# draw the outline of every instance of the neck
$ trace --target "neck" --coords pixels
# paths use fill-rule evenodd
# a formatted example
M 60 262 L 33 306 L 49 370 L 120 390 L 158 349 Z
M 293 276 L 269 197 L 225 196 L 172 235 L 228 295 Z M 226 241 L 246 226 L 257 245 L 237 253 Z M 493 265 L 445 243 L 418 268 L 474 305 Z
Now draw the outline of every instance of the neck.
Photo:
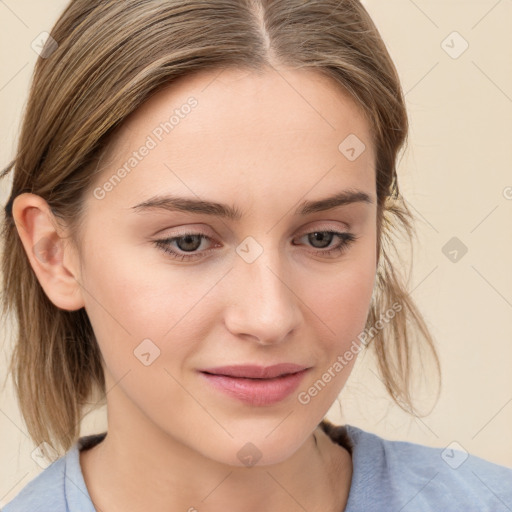
M 270 512 L 298 510 L 340 512 L 345 509 L 352 476 L 352 461 L 348 451 L 336 443 L 319 427 L 312 433 L 293 455 L 280 463 L 263 466 L 244 467 L 228 465 L 208 458 L 156 428 L 145 416 L 138 419 L 144 423 L 133 421 L 115 422 L 109 413 L 108 434 L 103 441 L 94 447 L 79 454 L 85 482 L 95 508 L 102 512 L 133 512 L 147 509 L 155 511 L 181 510 L 192 512 L 208 509 L 209 511 L 242 510 L 249 512 Z

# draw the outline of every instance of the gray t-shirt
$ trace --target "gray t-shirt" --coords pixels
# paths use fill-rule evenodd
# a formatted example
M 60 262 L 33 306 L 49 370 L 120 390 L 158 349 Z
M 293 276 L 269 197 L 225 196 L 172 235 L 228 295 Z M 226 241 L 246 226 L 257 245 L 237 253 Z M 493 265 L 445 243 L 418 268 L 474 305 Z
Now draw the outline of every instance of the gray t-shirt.
M 447 448 L 435 448 L 403 441 L 390 441 L 351 425 L 335 426 L 331 425 L 325 429 L 333 440 L 351 450 L 353 466 L 352 482 L 345 512 L 502 512 L 512 512 L 512 468 L 498 465 L 459 450 Z M 105 433 L 81 437 L 64 456 L 55 461 L 25 486 L 15 498 L 4 507 L 3 512 L 96 512 L 87 490 L 79 462 L 79 450 L 93 446 L 104 439 Z

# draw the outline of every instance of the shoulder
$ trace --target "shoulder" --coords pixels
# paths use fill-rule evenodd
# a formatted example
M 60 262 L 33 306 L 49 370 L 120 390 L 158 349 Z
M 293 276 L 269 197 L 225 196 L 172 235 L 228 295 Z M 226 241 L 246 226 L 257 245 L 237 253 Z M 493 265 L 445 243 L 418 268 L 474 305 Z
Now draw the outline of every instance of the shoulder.
M 2 512 L 20 512 L 29 510 L 32 512 L 42 512 L 46 510 L 52 510 L 56 512 L 63 512 L 67 511 L 65 500 L 64 491 L 65 457 L 61 457 L 45 469 L 26 485 L 22 489 L 2 510 Z
M 368 492 L 368 484 L 373 489 L 375 498 L 379 496 L 386 502 L 391 503 L 403 512 L 413 511 L 448 510 L 472 510 L 500 512 L 510 512 L 512 508 L 512 468 L 496 464 L 468 453 L 458 443 L 442 448 L 431 447 L 410 442 L 388 440 L 353 426 L 346 425 L 346 432 L 352 443 L 353 475 L 354 492 Z
M 80 465 L 79 451 L 93 446 L 105 438 L 106 433 L 86 436 L 79 438 L 66 454 L 52 463 L 32 480 L 3 508 L 1 512 L 49 512 L 95 512 L 94 508 L 86 487 Z

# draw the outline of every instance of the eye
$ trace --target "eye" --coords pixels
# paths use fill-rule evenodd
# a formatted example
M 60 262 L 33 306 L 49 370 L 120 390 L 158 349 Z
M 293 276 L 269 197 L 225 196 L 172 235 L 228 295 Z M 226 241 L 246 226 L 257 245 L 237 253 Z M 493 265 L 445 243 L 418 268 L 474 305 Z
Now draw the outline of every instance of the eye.
M 185 261 L 196 260 L 202 258 L 206 254 L 213 248 L 198 250 L 202 247 L 203 241 L 215 243 L 213 239 L 202 233 L 193 232 L 189 232 L 172 237 L 157 240 L 153 241 L 155 245 L 176 260 Z M 359 238 L 351 233 L 334 231 L 330 230 L 326 231 L 317 230 L 303 235 L 298 239 L 306 238 L 317 249 L 311 252 L 324 257 L 334 257 L 345 252 L 352 243 Z M 332 246 L 333 240 L 338 240 L 338 243 Z
M 195 252 L 200 248 L 203 240 L 214 242 L 211 238 L 201 233 L 194 233 L 185 233 L 178 236 L 157 240 L 153 243 L 158 247 L 168 254 L 174 259 L 177 259 L 182 261 L 200 258 L 207 251 L 203 251 L 200 253 Z M 172 247 L 175 243 L 179 251 L 183 251 L 186 253 L 179 252 Z
M 359 237 L 351 233 L 334 231 L 319 231 L 313 231 L 301 236 L 300 239 L 307 237 L 307 241 L 317 248 L 314 253 L 321 256 L 334 257 L 345 252 L 353 242 L 357 240 Z M 334 239 L 339 240 L 337 244 L 333 246 L 330 245 Z

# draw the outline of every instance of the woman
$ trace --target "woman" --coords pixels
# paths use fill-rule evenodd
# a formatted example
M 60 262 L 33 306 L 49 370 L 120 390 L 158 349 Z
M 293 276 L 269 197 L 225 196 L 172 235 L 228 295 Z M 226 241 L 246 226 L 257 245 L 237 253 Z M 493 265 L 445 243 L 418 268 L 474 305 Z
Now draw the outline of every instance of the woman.
M 15 162 L 13 187 L 4 228 L 4 310 L 16 313 L 20 331 L 12 363 L 21 410 L 35 444 L 54 462 L 23 489 L 4 510 L 101 511 L 176 510 L 506 510 L 512 506 L 512 470 L 460 452 L 386 440 L 351 425 L 334 426 L 324 416 L 341 391 L 361 350 L 374 349 L 389 393 L 403 409 L 414 411 L 408 385 L 415 346 L 429 350 L 438 364 L 432 338 L 391 260 L 393 228 L 412 234 L 411 216 L 399 194 L 395 160 L 407 137 L 407 117 L 397 73 L 374 24 L 360 3 L 353 0 L 291 1 L 72 1 L 57 23 L 37 66 Z M 109 432 L 79 438 L 81 416 L 94 396 L 105 397 Z

